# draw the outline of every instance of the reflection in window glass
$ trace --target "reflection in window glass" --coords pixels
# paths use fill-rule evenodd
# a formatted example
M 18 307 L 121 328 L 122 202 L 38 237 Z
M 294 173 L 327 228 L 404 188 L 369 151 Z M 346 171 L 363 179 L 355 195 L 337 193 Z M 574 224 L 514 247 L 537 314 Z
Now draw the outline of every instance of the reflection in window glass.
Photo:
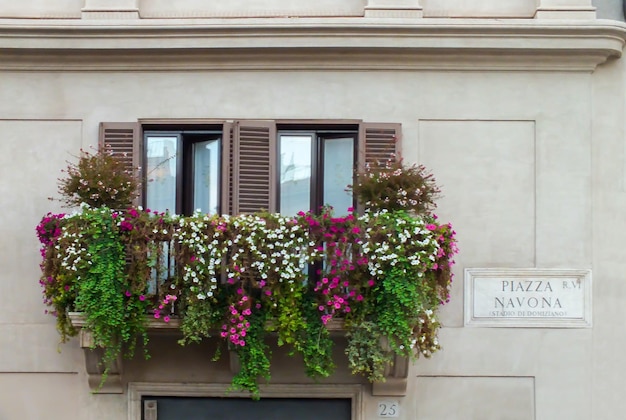
M 194 168 L 193 178 L 194 192 L 194 210 L 199 210 L 204 213 L 216 214 L 218 212 L 219 174 L 219 140 L 211 140 L 209 141 L 198 142 L 193 144 Z
M 353 199 L 351 193 L 346 190 L 347 186 L 353 183 L 354 147 L 354 140 L 351 138 L 324 139 L 324 169 L 323 180 L 324 184 L 323 195 L 323 200 L 325 205 L 329 205 L 333 207 L 337 215 L 347 214 L 347 209 L 353 205 Z
M 312 135 L 280 135 L 280 213 L 287 216 L 295 215 L 300 211 L 310 210 L 311 159 Z
M 155 137 L 148 136 L 146 143 L 147 152 L 146 191 L 146 207 L 152 210 L 176 212 L 176 197 L 177 157 L 178 137 Z

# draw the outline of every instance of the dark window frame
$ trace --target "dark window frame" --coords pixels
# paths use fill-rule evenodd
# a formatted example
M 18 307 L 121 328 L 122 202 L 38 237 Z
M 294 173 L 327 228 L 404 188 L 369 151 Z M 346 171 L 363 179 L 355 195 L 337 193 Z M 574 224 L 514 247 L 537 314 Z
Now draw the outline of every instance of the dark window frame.
M 141 138 L 143 152 L 141 158 L 141 167 L 147 169 L 148 165 L 147 147 L 148 137 L 177 137 L 176 174 L 176 186 L 175 209 L 167 209 L 175 214 L 190 215 L 195 211 L 194 204 L 194 164 L 193 145 L 201 142 L 213 140 L 219 141 L 220 156 L 218 158 L 219 169 L 218 171 L 219 177 L 216 184 L 218 198 L 222 193 L 222 180 L 225 175 L 221 163 L 221 156 L 224 152 L 224 133 L 221 126 L 203 124 L 199 125 L 154 125 L 142 125 L 142 133 Z M 144 170 L 142 174 L 142 206 L 146 207 L 147 199 L 147 184 L 149 180 L 149 174 Z M 223 213 L 222 200 L 218 199 L 217 213 Z
M 273 212 L 277 211 L 276 201 L 277 189 L 276 171 L 277 159 L 277 128 L 287 128 L 297 130 L 320 130 L 325 127 L 331 130 L 358 129 L 357 157 L 355 165 L 358 171 L 365 170 L 366 164 L 389 159 L 392 153 L 398 157 L 401 150 L 402 127 L 400 123 L 382 122 L 369 122 L 352 119 L 262 119 L 258 120 L 246 119 L 225 120 L 221 119 L 195 118 L 172 119 L 158 118 L 141 118 L 134 121 L 103 122 L 99 123 L 99 132 L 98 143 L 101 150 L 106 148 L 124 164 L 129 171 L 136 173 L 143 165 L 143 130 L 157 129 L 177 131 L 180 127 L 198 129 L 215 129 L 222 132 L 220 171 L 221 181 L 219 187 L 221 191 L 219 199 L 221 213 L 234 215 L 242 213 L 252 213 L 263 209 Z M 138 196 L 132 203 L 137 206 L 143 204 L 142 188 Z M 140 178 L 143 170 L 139 174 Z
M 323 123 L 317 124 L 313 123 L 299 124 L 279 123 L 276 128 L 277 144 L 277 156 L 281 157 L 281 136 L 300 136 L 311 135 L 311 170 L 309 203 L 311 212 L 318 213 L 325 204 L 324 195 L 326 181 L 324 177 L 325 167 L 325 148 L 328 141 L 335 139 L 352 138 L 353 142 L 352 169 L 352 177 L 353 183 L 358 168 L 359 146 L 359 124 L 333 124 Z M 275 185 L 275 190 L 277 209 L 281 209 L 281 195 L 280 180 L 278 176 Z M 352 208 L 357 204 L 353 196 L 352 201 Z M 336 209 L 342 212 L 346 209 Z M 280 161 L 278 164 L 280 172 Z M 301 210 L 309 210 L 305 208 Z

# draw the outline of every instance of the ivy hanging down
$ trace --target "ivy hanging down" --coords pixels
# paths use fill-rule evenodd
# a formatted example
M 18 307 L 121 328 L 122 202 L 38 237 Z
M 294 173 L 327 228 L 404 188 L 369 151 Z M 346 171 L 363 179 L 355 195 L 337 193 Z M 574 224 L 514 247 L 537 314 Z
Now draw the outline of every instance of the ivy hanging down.
M 448 301 L 453 260 L 456 250 L 455 233 L 449 224 L 441 224 L 430 211 L 436 188 L 431 178 L 420 169 L 402 172 L 402 164 L 381 166 L 387 175 L 363 176 L 354 190 L 361 202 L 374 204 L 360 216 L 351 208 L 345 216 L 335 216 L 330 208 L 319 213 L 301 212 L 294 217 L 263 213 L 234 216 L 195 214 L 186 218 L 134 207 L 124 211 L 83 206 L 79 212 L 68 215 L 47 214 L 36 229 L 41 242 L 43 301 L 50 306 L 63 340 L 74 334 L 67 312 L 81 311 L 94 337 L 94 344 L 105 349 L 105 363 L 111 363 L 125 347 L 133 352 L 137 338 L 147 341 L 146 322 L 150 317 L 166 324 L 177 318 L 183 335 L 181 345 L 214 337 L 237 354 L 242 368 L 233 378 L 233 389 L 247 390 L 258 398 L 258 380 L 270 380 L 271 351 L 265 338 L 269 332 L 293 354 L 299 354 L 304 361 L 306 374 L 314 378 L 328 377 L 334 369 L 332 354 L 333 344 L 328 328 L 339 324 L 345 329 L 348 340 L 346 351 L 351 370 L 373 381 L 383 380 L 383 370 L 394 354 L 412 358 L 439 350 L 437 308 Z M 379 201 L 373 199 L 382 192 L 386 195 Z M 388 210 L 381 205 L 391 202 Z
M 456 250 L 453 232 L 449 225 L 438 225 L 434 216 L 414 217 L 402 211 L 369 213 L 336 217 L 328 210 L 320 214 L 302 213 L 292 218 L 269 214 L 246 215 L 237 217 L 200 215 L 176 217 L 134 208 L 123 212 L 84 207 L 81 213 L 61 216 L 46 216 L 39 227 L 44 257 L 42 282 L 46 301 L 59 317 L 59 329 L 64 337 L 73 333 L 66 314 L 69 309 L 83 312 L 97 345 L 106 348 L 109 362 L 116 357 L 123 343 L 133 343 L 138 334 L 145 338 L 145 314 L 169 323 L 172 317 L 180 317 L 184 342 L 196 342 L 213 334 L 220 337 L 245 360 L 254 360 L 255 369 L 248 365 L 236 376 L 235 386 L 255 391 L 257 376 L 270 376 L 264 360 L 270 358 L 261 333 L 277 332 L 279 344 L 291 346 L 293 353 L 302 353 L 309 375 L 323 377 L 332 373 L 331 340 L 325 326 L 335 319 L 343 320 L 351 338 L 347 351 L 354 371 L 368 374 L 371 380 L 379 380 L 380 366 L 391 352 L 411 357 L 420 353 L 428 356 L 438 349 L 436 308 L 448 299 L 451 259 Z M 377 347 L 384 336 L 389 349 Z M 364 336 L 370 344 L 368 351 L 363 350 Z M 267 320 L 260 332 L 257 319 Z

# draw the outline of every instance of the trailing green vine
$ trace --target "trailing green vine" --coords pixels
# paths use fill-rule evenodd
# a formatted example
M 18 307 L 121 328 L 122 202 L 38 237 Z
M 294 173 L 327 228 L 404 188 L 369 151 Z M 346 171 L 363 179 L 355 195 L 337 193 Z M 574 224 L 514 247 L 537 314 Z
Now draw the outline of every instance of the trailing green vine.
M 346 335 L 348 342 L 345 352 L 348 358 L 349 365 L 353 374 L 359 374 L 364 376 L 371 382 L 377 382 L 384 381 L 384 376 L 385 368 L 392 358 L 392 353 L 382 347 L 382 342 L 384 335 L 376 322 L 372 321 L 364 321 L 355 325 L 348 329 Z
M 361 215 L 349 208 L 346 216 L 336 217 L 330 209 L 322 209 L 320 213 L 302 212 L 293 217 L 264 213 L 231 216 L 199 214 L 183 217 L 136 207 L 117 212 L 106 207 L 82 206 L 79 212 L 69 215 L 46 215 L 36 229 L 41 242 L 43 299 L 57 319 L 57 326 L 63 341 L 77 332 L 70 321 L 70 311 L 81 312 L 97 346 L 104 349 L 104 374 L 125 348 L 131 356 L 139 339 L 146 349 L 148 321 L 168 323 L 176 319 L 184 336 L 178 342 L 185 345 L 208 339 L 222 340 L 231 351 L 237 354 L 242 368 L 233 377 L 233 389 L 249 391 L 254 398 L 259 398 L 259 380 L 269 381 L 271 353 L 267 339 L 287 347 L 288 353 L 303 358 L 306 374 L 315 379 L 327 377 L 334 371 L 333 342 L 328 327 L 343 325 L 348 341 L 345 351 L 351 371 L 374 381 L 384 380 L 384 372 L 394 355 L 411 358 L 430 355 L 439 349 L 437 308 L 448 301 L 456 243 L 452 225 L 439 223 L 431 211 L 437 191 L 433 178 L 420 167 L 405 168 L 399 163 L 372 166 L 359 176 L 353 192 L 366 209 Z M 101 191 L 100 198 L 113 191 L 106 185 L 83 189 L 81 180 L 95 177 L 92 166 L 79 165 L 71 174 L 72 182 L 63 184 L 75 201 L 86 191 Z
M 311 294 L 307 294 L 303 299 L 302 305 L 304 318 L 304 326 L 299 332 L 299 338 L 294 344 L 295 351 L 302 355 L 305 367 L 305 372 L 310 378 L 317 379 L 328 377 L 333 373 L 335 366 L 332 355 L 332 351 L 334 344 L 330 336 L 330 332 L 326 327 L 319 316 L 315 303 L 314 298 Z
M 104 356 L 102 362 L 104 370 L 103 383 L 113 362 L 122 352 L 124 346 L 128 347 L 128 356 L 132 356 L 138 338 L 143 338 L 143 343 L 147 343 L 144 317 L 148 307 L 143 294 L 136 295 L 128 289 L 128 284 L 125 278 L 125 251 L 110 210 L 103 208 L 84 212 L 82 220 L 84 229 L 81 234 L 83 238 L 88 238 L 85 259 L 76 263 L 77 272 L 75 309 L 85 314 L 86 328 L 90 330 L 93 336 L 93 346 L 104 348 Z
M 240 370 L 233 377 L 231 389 L 238 390 L 249 391 L 253 399 L 260 399 L 260 392 L 258 384 L 259 377 L 269 381 L 271 376 L 270 371 L 270 365 L 271 351 L 265 341 L 266 332 L 265 327 L 267 320 L 267 315 L 265 311 L 255 311 L 249 319 L 250 324 L 245 339 L 247 345 L 239 346 L 235 346 L 233 350 L 237 355 L 239 359 Z

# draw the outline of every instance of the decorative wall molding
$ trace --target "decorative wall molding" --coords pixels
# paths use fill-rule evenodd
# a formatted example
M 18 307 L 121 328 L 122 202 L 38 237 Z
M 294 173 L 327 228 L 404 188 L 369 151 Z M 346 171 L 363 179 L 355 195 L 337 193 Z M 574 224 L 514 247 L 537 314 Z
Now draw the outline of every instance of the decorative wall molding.
M 128 384 L 128 420 L 141 420 L 141 401 L 143 396 L 157 397 L 161 396 L 180 397 L 216 397 L 249 398 L 249 394 L 235 391 L 226 392 L 231 384 L 205 384 L 183 383 L 137 383 Z M 331 384 L 284 384 L 279 385 L 270 384 L 268 385 L 260 385 L 261 398 L 335 398 L 350 399 L 352 403 L 351 414 L 351 420 L 361 420 L 365 417 L 363 407 L 363 386 L 343 384 L 339 385 Z
M 508 21 L 447 19 L 302 19 L 223 19 L 196 21 L 75 21 L 42 22 L 33 20 L 15 21 L 0 20 L 0 69 L 17 70 L 78 70 L 82 71 L 117 70 L 123 71 L 142 70 L 344 70 L 384 69 L 516 70 L 591 71 L 611 57 L 620 57 L 626 40 L 626 25 L 613 21 L 561 21 L 513 20 Z
M 85 0 L 84 6 L 82 9 L 82 19 L 139 19 L 139 7 L 138 0 Z
M 92 391 L 96 393 L 109 394 L 123 393 L 124 386 L 123 369 L 123 360 L 120 356 L 111 366 L 106 381 L 102 384 L 102 375 L 104 370 L 101 362 L 104 354 L 103 350 L 94 346 L 92 334 L 86 327 L 86 319 L 82 313 L 70 311 L 69 316 L 74 327 L 79 329 L 79 345 L 83 349 L 85 358 L 85 368 L 88 375 L 88 383 Z M 372 384 L 372 395 L 381 396 L 406 396 L 409 370 L 409 358 L 395 355 L 392 360 L 385 368 L 384 375 L 385 381 Z M 165 332 L 178 332 L 180 328 L 180 319 L 174 318 L 168 323 L 149 317 L 147 317 L 146 328 L 150 333 Z M 332 319 L 326 326 L 332 336 L 341 336 L 345 335 L 343 320 L 339 319 Z M 237 373 L 241 367 L 238 355 L 230 350 L 228 354 L 230 370 L 233 375 Z M 268 390 L 277 389 L 281 390 L 292 385 L 273 384 Z M 362 385 L 345 385 L 346 387 L 356 389 Z M 213 384 L 219 387 L 215 389 L 222 389 L 222 384 Z M 241 395 L 249 396 L 248 392 Z M 205 384 L 205 388 L 210 386 Z M 228 384 L 224 390 L 231 384 Z M 384 345 L 389 349 L 388 345 Z M 233 393 L 236 397 L 237 393 Z
M 381 17 L 404 18 L 423 18 L 423 9 L 420 3 L 420 0 L 368 0 L 368 2 L 364 9 L 364 13 L 365 17 Z
M 535 15 L 536 19 L 596 19 L 596 9 L 592 4 L 592 0 L 569 0 L 565 1 L 561 0 L 537 0 L 537 7 Z
M 105 382 L 102 382 L 102 377 L 105 367 L 101 364 L 104 354 L 103 348 L 94 348 L 93 341 L 93 337 L 91 332 L 85 329 L 81 329 L 79 333 L 79 346 L 83 349 L 85 358 L 85 367 L 88 378 L 88 384 L 92 392 L 102 394 L 123 394 L 122 372 L 123 364 L 120 356 L 111 365 Z

